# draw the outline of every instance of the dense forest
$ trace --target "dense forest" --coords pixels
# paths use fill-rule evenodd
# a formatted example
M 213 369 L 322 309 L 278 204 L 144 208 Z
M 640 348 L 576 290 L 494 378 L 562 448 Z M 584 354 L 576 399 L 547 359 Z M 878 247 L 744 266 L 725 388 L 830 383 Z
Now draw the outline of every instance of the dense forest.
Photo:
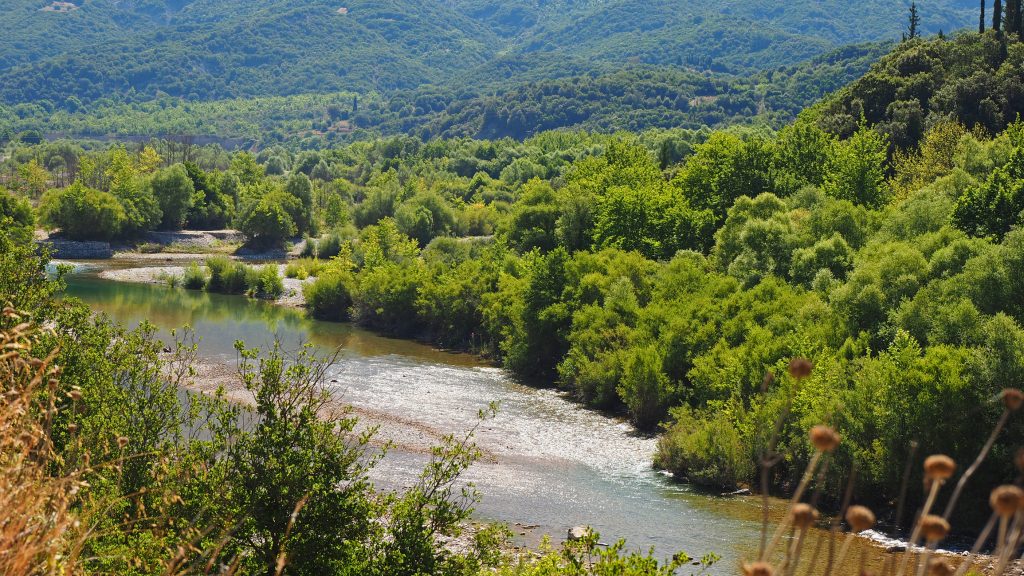
M 0 109 L 0 141 L 12 139 L 33 142 L 42 139 L 42 131 L 54 136 L 105 137 L 128 134 L 136 138 L 177 135 L 199 135 L 230 147 L 251 146 L 262 148 L 280 143 L 309 150 L 377 135 L 413 134 L 426 140 L 433 137 L 522 138 L 550 129 L 571 128 L 609 132 L 658 128 L 694 128 L 755 123 L 781 127 L 807 105 L 862 76 L 871 63 L 887 51 L 886 44 L 846 48 L 799 65 L 743 77 L 637 65 L 612 72 L 517 84 L 485 97 L 468 88 L 454 89 L 430 86 L 395 93 L 388 97 L 378 94 L 336 93 L 194 102 L 168 96 L 134 104 L 104 98 L 83 109 L 72 111 L 48 108 L 45 104 L 21 104 Z
M 278 142 L 313 149 L 382 134 L 408 133 L 423 137 L 521 138 L 547 129 L 570 128 L 605 131 L 728 124 L 757 118 L 778 128 L 822 95 L 859 78 L 886 48 L 870 44 L 852 50 L 848 44 L 895 41 L 904 25 L 904 6 L 878 0 L 855 9 L 846 2 L 733 2 L 553 1 L 504 3 L 487 1 L 427 2 L 354 0 L 342 6 L 333 1 L 252 3 L 203 0 L 151 0 L 127 3 L 108 0 L 77 0 L 61 11 L 39 0 L 14 0 L 0 18 L 0 141 L 23 135 L 27 138 L 188 135 L 239 139 L 231 143 L 264 146 Z M 929 4 L 921 32 L 951 31 L 972 24 L 976 7 L 966 0 L 939 0 Z

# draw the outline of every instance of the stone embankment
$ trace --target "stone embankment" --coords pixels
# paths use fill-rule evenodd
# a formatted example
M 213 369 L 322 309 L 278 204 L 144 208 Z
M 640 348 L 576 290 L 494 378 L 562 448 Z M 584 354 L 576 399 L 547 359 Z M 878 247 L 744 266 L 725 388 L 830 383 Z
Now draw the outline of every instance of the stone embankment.
M 52 258 L 74 260 L 99 260 L 113 258 L 114 250 L 109 242 L 89 241 L 77 241 L 47 238 L 36 241 L 39 245 L 50 247 Z

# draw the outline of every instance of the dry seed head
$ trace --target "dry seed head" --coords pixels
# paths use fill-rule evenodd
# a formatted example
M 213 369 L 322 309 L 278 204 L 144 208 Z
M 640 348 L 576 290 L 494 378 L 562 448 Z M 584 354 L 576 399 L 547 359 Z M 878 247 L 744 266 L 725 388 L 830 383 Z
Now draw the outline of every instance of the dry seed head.
M 845 516 L 846 520 L 853 531 L 858 533 L 871 528 L 875 525 L 876 518 L 873 512 L 865 506 L 855 505 L 849 508 Z
M 82 394 L 80 390 L 76 387 L 69 392 L 69 396 L 75 401 L 80 401 L 82 398 Z
M 927 479 L 943 481 L 951 477 L 956 469 L 956 465 L 953 459 L 945 455 L 931 455 L 925 459 L 924 466 L 925 475 Z
M 949 562 L 943 559 L 932 560 L 930 567 L 930 574 L 933 576 L 953 576 L 955 570 Z
M 761 561 L 750 563 L 745 563 L 742 568 L 744 576 L 774 576 L 774 568 L 769 563 Z
M 840 442 L 840 437 L 834 430 L 829 427 L 822 425 L 813 426 L 809 434 L 812 445 L 818 450 L 822 452 L 830 452 L 836 449 Z
M 927 515 L 921 518 L 920 523 L 921 532 L 928 542 L 937 542 L 942 540 L 948 535 L 950 528 L 949 522 L 939 516 L 933 515 Z
M 808 504 L 802 503 L 798 503 L 792 507 L 791 515 L 794 525 L 799 528 L 807 528 L 816 522 L 819 516 L 818 511 Z
M 990 504 L 994 511 L 1002 517 L 1009 518 L 1015 514 L 1024 502 L 1024 491 L 1013 485 L 1004 485 L 998 487 L 991 492 L 990 497 Z
M 72 434 L 76 433 L 78 429 L 78 425 L 73 423 L 69 423 L 67 428 L 68 432 Z
M 794 378 L 798 380 L 806 378 L 810 375 L 813 369 L 813 366 L 811 362 L 805 358 L 799 357 L 795 357 L 790 362 L 788 366 L 788 373 Z
M 1019 448 L 1015 454 L 1014 461 L 1017 468 L 1019 472 L 1024 472 L 1024 448 Z
M 123 449 L 128 445 L 129 441 L 128 437 L 122 436 L 117 439 L 118 448 Z
M 1018 411 L 1024 403 L 1024 392 L 1015 388 L 1007 388 L 1002 391 L 1001 396 L 1002 401 L 1005 407 L 1012 411 Z

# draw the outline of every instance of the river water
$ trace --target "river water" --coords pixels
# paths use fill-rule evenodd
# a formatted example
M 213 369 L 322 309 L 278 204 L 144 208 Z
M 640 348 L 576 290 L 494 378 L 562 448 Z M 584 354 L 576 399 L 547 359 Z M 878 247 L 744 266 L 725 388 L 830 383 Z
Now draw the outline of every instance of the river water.
M 650 467 L 656 440 L 636 434 L 627 423 L 587 410 L 553 392 L 520 385 L 499 369 L 468 355 L 443 352 L 415 342 L 384 338 L 348 325 L 309 320 L 302 312 L 244 298 L 184 291 L 161 286 L 110 282 L 97 277 L 95 268 L 83 265 L 67 278 L 68 294 L 129 327 L 147 319 L 162 331 L 189 325 L 201 339 L 200 354 L 204 361 L 231 365 L 235 362 L 233 343 L 239 339 L 251 346 L 269 346 L 277 338 L 289 349 L 308 342 L 325 353 L 341 352 L 331 372 L 331 392 L 363 413 L 372 414 L 383 438 L 393 438 L 397 445 L 375 472 L 375 481 L 384 486 L 408 486 L 426 461 L 425 449 L 444 434 L 464 432 L 476 422 L 478 411 L 492 401 L 500 402 L 499 416 L 483 424 L 476 438 L 485 456 L 465 474 L 484 495 L 476 514 L 479 519 L 504 521 L 512 527 L 520 543 L 533 544 L 545 533 L 560 541 L 571 525 L 592 525 L 606 542 L 627 538 L 629 550 L 654 548 L 661 558 L 683 550 L 694 558 L 713 551 L 724 558 L 712 573 L 734 574 L 741 559 L 755 555 L 760 531 L 760 500 L 756 498 L 726 498 L 704 493 L 670 480 Z

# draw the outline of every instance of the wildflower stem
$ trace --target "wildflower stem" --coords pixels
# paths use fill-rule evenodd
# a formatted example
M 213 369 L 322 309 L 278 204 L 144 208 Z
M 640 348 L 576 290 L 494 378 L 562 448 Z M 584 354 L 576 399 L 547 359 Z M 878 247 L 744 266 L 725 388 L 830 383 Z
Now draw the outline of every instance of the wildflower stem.
M 822 457 L 822 451 L 816 450 L 807 467 L 799 485 L 790 502 L 790 508 L 800 501 Z M 765 562 L 781 538 L 786 528 L 790 522 L 790 518 L 788 517 L 780 523 L 767 547 L 764 551 L 760 559 Z
M 937 480 L 932 480 L 928 497 L 922 510 L 915 524 L 902 561 L 899 569 L 895 576 L 903 576 L 912 555 L 912 550 L 916 543 L 921 531 L 922 519 L 929 513 L 934 502 L 937 496 L 938 491 L 941 486 L 941 482 Z
M 925 576 L 927 570 L 930 564 L 933 553 L 937 544 L 936 540 L 928 543 L 927 550 L 924 557 L 923 561 L 919 566 L 917 572 L 917 576 Z
M 791 549 L 789 563 L 789 569 L 788 574 L 792 575 L 796 573 L 799 565 L 799 561 L 805 538 L 808 527 L 802 527 L 796 541 Z M 785 570 L 784 574 L 788 573 Z
M 947 505 L 942 518 L 948 521 L 953 511 L 961 493 L 967 482 L 986 458 L 999 434 L 1005 425 L 1011 412 L 1010 408 L 1005 408 L 1002 414 L 985 444 L 970 467 L 961 475 Z
M 992 573 L 996 575 L 1001 575 L 1018 547 L 1022 529 L 1021 523 L 1022 517 L 1022 513 L 1018 511 L 1011 526 L 1009 540 L 1000 544 L 1002 551 L 998 556 L 999 560 L 996 568 Z
M 963 576 L 971 567 L 973 563 L 972 558 L 979 553 L 983 545 L 988 539 L 993 529 L 998 518 L 998 514 L 994 511 L 993 513 L 976 540 L 966 561 L 961 564 L 954 576 Z
M 841 566 L 843 561 L 845 558 L 853 541 L 855 536 L 854 532 L 850 531 L 847 535 L 844 540 L 843 544 L 837 557 L 835 563 L 836 565 Z

